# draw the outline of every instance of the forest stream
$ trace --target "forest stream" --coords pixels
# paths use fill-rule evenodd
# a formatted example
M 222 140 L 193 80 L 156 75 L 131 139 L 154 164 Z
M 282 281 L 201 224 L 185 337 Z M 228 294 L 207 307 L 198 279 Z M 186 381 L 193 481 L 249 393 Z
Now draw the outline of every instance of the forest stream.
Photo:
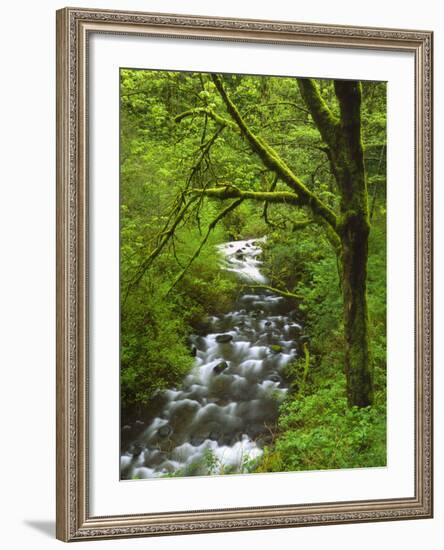
M 163 404 L 156 417 L 145 427 L 141 420 L 137 421 L 142 429 L 137 437 L 124 446 L 121 458 L 121 479 L 136 479 L 175 475 L 201 475 L 246 472 L 250 464 L 263 453 L 263 446 L 271 443 L 276 426 L 279 406 L 288 390 L 283 373 L 285 366 L 297 356 L 301 334 L 301 325 L 297 323 L 298 316 L 289 300 L 259 286 L 268 282 L 261 272 L 262 238 L 224 243 L 218 246 L 221 257 L 221 268 L 236 273 L 242 283 L 241 290 L 231 312 L 209 318 L 207 334 L 190 336 L 195 363 L 180 387 L 163 392 Z M 123 426 L 123 432 L 131 427 Z

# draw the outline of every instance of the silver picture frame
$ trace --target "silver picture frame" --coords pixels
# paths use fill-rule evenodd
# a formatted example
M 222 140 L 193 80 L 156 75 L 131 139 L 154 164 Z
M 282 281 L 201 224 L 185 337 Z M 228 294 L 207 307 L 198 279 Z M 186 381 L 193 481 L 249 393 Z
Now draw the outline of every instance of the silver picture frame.
M 57 538 L 64 541 L 142 536 L 213 532 L 425 518 L 433 517 L 432 418 L 432 182 L 433 170 L 432 147 L 432 70 L 433 32 L 426 31 L 323 25 L 300 23 L 70 8 L 57 11 L 57 473 Z M 88 203 L 88 117 L 87 89 L 88 38 L 94 32 L 124 35 L 137 35 L 298 45 L 411 52 L 415 59 L 415 216 L 415 339 L 415 459 L 414 497 L 357 501 L 174 512 L 170 513 L 160 510 L 156 513 L 94 517 L 89 510 L 88 437 L 88 335 L 88 216 L 95 215 Z

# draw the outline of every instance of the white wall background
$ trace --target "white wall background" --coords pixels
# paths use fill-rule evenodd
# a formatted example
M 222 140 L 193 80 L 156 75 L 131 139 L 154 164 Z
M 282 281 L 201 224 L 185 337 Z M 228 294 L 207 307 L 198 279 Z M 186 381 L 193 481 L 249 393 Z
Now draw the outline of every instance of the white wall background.
M 53 0 L 37 2 L 24 0 L 2 6 L 0 110 L 0 191 L 0 241 L 1 245 L 0 292 L 0 407 L 1 431 L 0 476 L 1 538 L 5 548 L 51 548 L 62 544 L 54 539 L 55 494 L 55 422 L 54 418 L 55 374 L 55 180 L 55 9 L 65 6 L 64 2 Z M 435 190 L 436 228 L 435 239 L 436 291 L 435 423 L 437 427 L 435 445 L 435 518 L 431 520 L 186 536 L 84 543 L 102 548 L 118 548 L 195 549 L 255 546 L 256 549 L 298 547 L 363 550 L 396 546 L 408 550 L 424 547 L 433 550 L 441 549 L 444 532 L 444 400 L 440 398 L 444 388 L 442 335 L 444 306 L 442 286 L 437 283 L 444 278 L 444 260 L 441 241 L 444 237 L 442 178 L 444 162 L 437 152 L 444 150 L 443 110 L 444 76 L 442 72 L 444 53 L 444 25 L 439 0 L 395 1 L 316 0 L 296 3 L 285 0 L 227 0 L 210 2 L 203 0 L 110 0 L 77 2 L 73 0 L 67 5 L 116 9 L 289 20 L 308 22 L 428 29 L 435 30 Z

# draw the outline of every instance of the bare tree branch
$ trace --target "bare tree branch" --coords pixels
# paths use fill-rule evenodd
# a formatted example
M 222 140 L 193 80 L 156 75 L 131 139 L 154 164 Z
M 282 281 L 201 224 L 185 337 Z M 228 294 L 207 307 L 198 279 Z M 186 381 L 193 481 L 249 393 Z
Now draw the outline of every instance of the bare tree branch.
M 269 202 L 265 201 L 262 215 L 266 224 L 270 226 L 271 227 L 277 227 L 277 224 L 276 224 L 269 219 L 268 214 L 268 208 Z M 274 191 L 277 185 L 279 179 L 276 173 L 274 177 L 274 178 L 270 186 L 269 192 L 273 192 Z
M 245 117 L 249 115 L 253 111 L 262 108 L 272 107 L 276 106 L 285 105 L 290 106 L 298 110 L 307 114 L 310 114 L 310 111 L 303 107 L 293 102 L 287 101 L 279 101 L 277 102 L 263 103 L 255 105 L 251 107 L 244 112 L 242 116 Z
M 198 196 L 192 196 L 181 209 L 170 228 L 162 234 L 159 244 L 141 264 L 135 277 L 128 286 L 127 295 L 131 287 L 132 287 L 139 282 L 156 257 L 160 254 L 164 247 L 172 236 L 173 236 L 176 229 L 179 224 L 183 219 L 188 209 L 198 198 Z
M 201 145 L 199 149 L 200 153 L 198 158 L 191 168 L 190 174 L 188 178 L 188 183 L 191 181 L 199 169 L 203 161 L 207 156 L 212 146 L 216 141 L 219 136 L 226 126 L 227 125 L 220 125 L 217 129 L 211 138 L 210 138 L 205 142 L 201 143 Z
M 207 241 L 209 237 L 211 232 L 215 227 L 219 221 L 223 219 L 228 213 L 232 211 L 242 203 L 244 199 L 242 197 L 241 199 L 235 200 L 222 211 L 218 215 L 209 225 L 206 233 L 199 246 L 194 253 L 186 265 L 181 272 L 176 278 L 167 292 L 166 295 L 167 297 L 174 287 L 178 284 L 185 274 L 188 269 L 194 261 L 199 255 L 203 247 Z

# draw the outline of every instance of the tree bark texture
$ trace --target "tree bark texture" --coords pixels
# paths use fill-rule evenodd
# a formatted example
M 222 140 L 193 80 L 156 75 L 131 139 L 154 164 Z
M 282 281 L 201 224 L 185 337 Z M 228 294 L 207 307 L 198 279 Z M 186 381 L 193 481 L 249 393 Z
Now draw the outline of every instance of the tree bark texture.
M 368 239 L 370 229 L 365 165 L 361 133 L 361 84 L 356 81 L 335 81 L 335 92 L 340 108 L 340 117 L 335 117 L 323 100 L 315 83 L 308 79 L 298 79 L 299 87 L 303 98 L 328 148 L 327 153 L 340 195 L 340 213 L 336 230 L 340 240 L 339 258 L 341 263 L 343 302 L 343 312 L 345 347 L 345 369 L 348 403 L 353 406 L 365 407 L 372 404 L 373 396 L 372 366 L 369 355 L 367 285 Z

